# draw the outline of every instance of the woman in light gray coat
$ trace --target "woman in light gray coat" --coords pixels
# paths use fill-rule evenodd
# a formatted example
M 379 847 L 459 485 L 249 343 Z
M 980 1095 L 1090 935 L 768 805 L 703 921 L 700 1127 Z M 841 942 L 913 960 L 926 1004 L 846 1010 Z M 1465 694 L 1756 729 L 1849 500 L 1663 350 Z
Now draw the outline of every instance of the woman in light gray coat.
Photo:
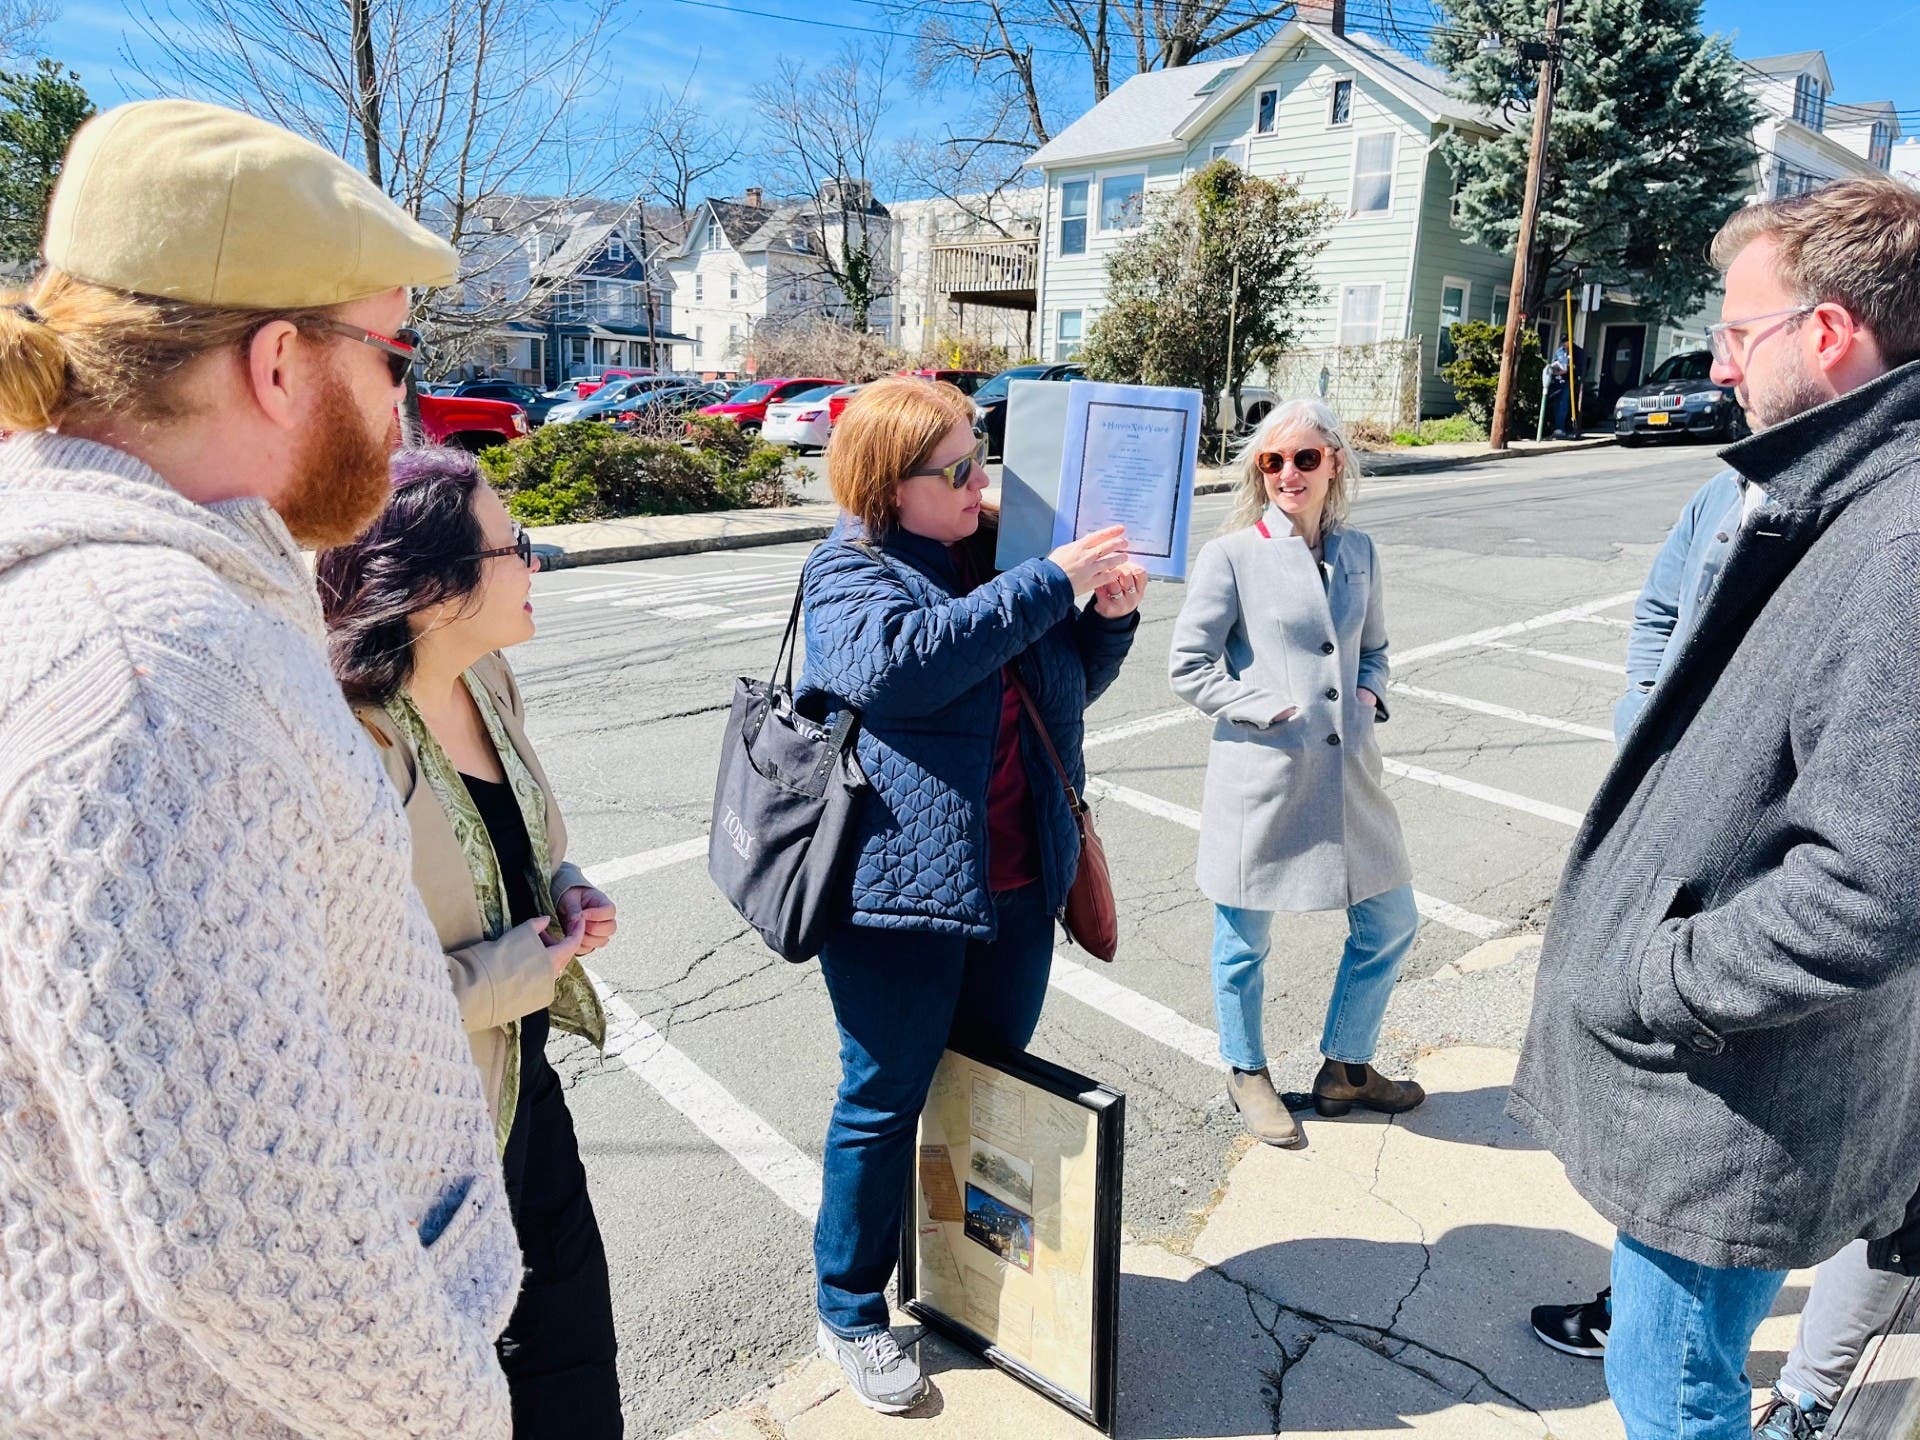
M 1317 401 L 1292 401 L 1275 409 L 1247 447 L 1238 504 L 1225 532 L 1201 549 L 1172 638 L 1171 683 L 1176 693 L 1215 721 L 1202 813 L 1197 883 L 1217 908 L 1212 966 L 1222 1058 L 1230 1065 L 1229 1095 L 1254 1134 L 1269 1144 L 1298 1146 L 1303 1138 L 1271 1082 L 1262 1036 L 1263 969 L 1274 912 L 1345 909 L 1350 929 L 1321 1039 L 1324 1062 L 1312 1086 L 1318 1113 L 1337 1117 L 1358 1106 L 1388 1114 L 1412 1109 L 1425 1097 L 1419 1086 L 1380 1077 L 1371 1064 L 1389 995 L 1419 924 L 1399 820 L 1381 785 L 1382 763 L 1373 727 L 1386 719 L 1387 645 L 1379 555 L 1370 537 L 1345 522 L 1357 466 L 1333 413 Z

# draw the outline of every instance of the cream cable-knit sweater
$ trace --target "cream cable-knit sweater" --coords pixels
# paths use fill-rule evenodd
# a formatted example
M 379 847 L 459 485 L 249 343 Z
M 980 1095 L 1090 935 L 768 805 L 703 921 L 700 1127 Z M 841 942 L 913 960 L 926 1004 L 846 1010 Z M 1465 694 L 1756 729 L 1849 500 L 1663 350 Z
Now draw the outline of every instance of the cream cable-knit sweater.
M 521 1272 L 486 1106 L 435 934 L 410 879 L 410 834 L 399 803 L 328 670 L 313 586 L 284 525 L 259 501 L 194 506 L 127 454 L 73 439 L 37 435 L 0 443 L 0 1435 L 10 1440 L 284 1440 L 284 1436 L 506 1440 L 508 1395 L 491 1345 L 509 1316 Z

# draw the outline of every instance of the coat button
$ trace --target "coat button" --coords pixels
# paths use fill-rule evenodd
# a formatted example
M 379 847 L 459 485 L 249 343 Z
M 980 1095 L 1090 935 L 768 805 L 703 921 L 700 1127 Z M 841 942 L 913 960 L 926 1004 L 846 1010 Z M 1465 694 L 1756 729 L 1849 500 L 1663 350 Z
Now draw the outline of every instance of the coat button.
M 1329 701 L 1336 701 L 1340 698 L 1340 694 L 1337 688 L 1328 688 L 1325 692 L 1325 698 Z
M 1728 543 L 1730 539 L 1729 533 L 1723 531 L 1716 534 L 1715 539 L 1717 543 Z
M 1322 655 L 1331 655 L 1335 653 L 1336 645 L 1331 641 L 1327 641 L 1322 643 L 1321 650 Z
M 1712 1035 L 1703 1031 L 1695 1034 L 1690 1041 L 1692 1048 L 1699 1053 L 1712 1055 L 1720 1053 L 1724 1048 L 1724 1042 Z
M 1337 733 L 1333 734 L 1329 734 L 1327 738 L 1327 743 L 1331 746 L 1339 746 L 1341 743 L 1340 736 Z

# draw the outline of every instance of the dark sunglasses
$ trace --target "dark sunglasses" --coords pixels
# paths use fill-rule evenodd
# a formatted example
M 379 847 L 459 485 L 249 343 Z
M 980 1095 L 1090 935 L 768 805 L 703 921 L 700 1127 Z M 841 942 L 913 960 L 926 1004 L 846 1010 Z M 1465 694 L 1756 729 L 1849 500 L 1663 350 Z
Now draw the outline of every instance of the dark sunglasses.
M 384 352 L 392 384 L 400 386 L 424 347 L 418 331 L 411 328 L 398 329 L 392 337 L 337 321 L 324 321 L 325 329 Z
M 509 546 L 484 550 L 462 558 L 462 560 L 481 560 L 512 555 L 517 556 L 523 566 L 531 568 L 533 557 L 532 541 L 529 534 L 516 525 L 514 543 Z
M 944 478 L 949 487 L 955 491 L 962 491 L 969 485 L 976 467 L 985 467 L 987 460 L 987 444 L 982 439 L 970 453 L 943 467 L 925 468 L 910 472 L 909 478 L 938 476 Z
M 1297 470 L 1303 474 L 1311 473 L 1318 469 L 1324 457 L 1322 448 L 1306 447 L 1293 452 L 1270 451 L 1257 453 L 1255 460 L 1256 468 L 1264 475 L 1277 475 L 1283 471 L 1286 461 L 1291 458 Z

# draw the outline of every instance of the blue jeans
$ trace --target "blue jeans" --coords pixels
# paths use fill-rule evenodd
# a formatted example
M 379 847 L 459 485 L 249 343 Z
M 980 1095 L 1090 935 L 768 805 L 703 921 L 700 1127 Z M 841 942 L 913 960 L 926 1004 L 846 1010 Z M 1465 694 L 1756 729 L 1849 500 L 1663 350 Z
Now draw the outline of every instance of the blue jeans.
M 1388 999 L 1418 929 L 1418 913 L 1410 884 L 1356 903 L 1348 909 L 1349 934 L 1333 990 L 1321 1042 L 1321 1053 L 1328 1059 L 1353 1064 L 1367 1064 L 1374 1055 Z M 1230 1066 L 1245 1071 L 1259 1070 L 1268 1063 L 1263 1038 L 1264 963 L 1270 948 L 1272 913 L 1217 904 L 1212 968 L 1221 1056 Z
M 1617 1239 L 1612 1258 L 1612 1322 L 1604 1362 L 1608 1387 L 1630 1440 L 1751 1440 L 1751 1389 L 1744 1369 L 1753 1335 L 1770 1310 L 1786 1277 L 1786 1271 L 1706 1266 L 1645 1246 L 1623 1235 Z
M 897 1262 L 918 1121 L 934 1072 L 950 1041 L 982 1052 L 1023 1050 L 1035 1029 L 1047 990 L 1055 926 L 1037 883 L 995 897 L 999 934 L 990 944 L 942 934 L 841 926 L 824 946 L 820 963 L 840 1034 L 842 1077 L 825 1144 L 822 1203 L 814 1238 L 818 1312 L 829 1329 L 845 1339 L 887 1328 L 888 1311 L 883 1292 Z

